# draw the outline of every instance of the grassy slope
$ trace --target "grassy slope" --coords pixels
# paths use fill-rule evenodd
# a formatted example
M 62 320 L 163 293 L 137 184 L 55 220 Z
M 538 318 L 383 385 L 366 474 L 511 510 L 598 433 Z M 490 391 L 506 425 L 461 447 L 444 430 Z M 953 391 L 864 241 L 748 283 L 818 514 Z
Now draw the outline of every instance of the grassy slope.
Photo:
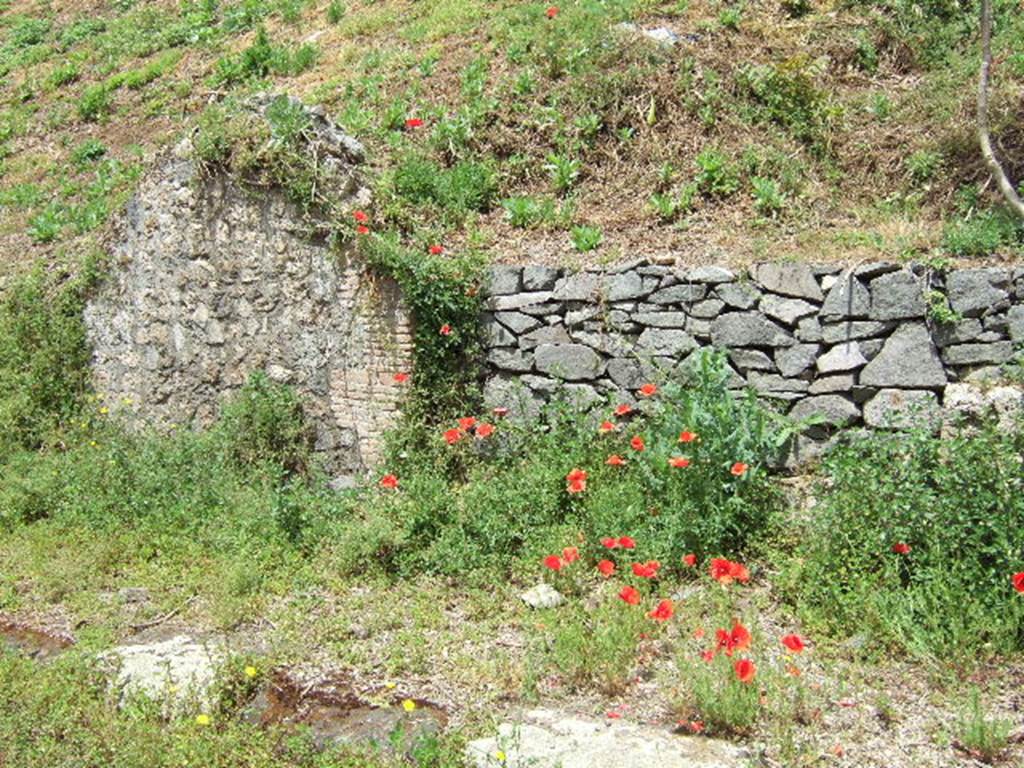
M 640 0 L 563 5 L 555 19 L 546 18 L 543 5 L 469 0 L 348 2 L 331 24 L 328 3 L 291 0 L 111 2 L 101 3 L 13 0 L 0 17 L 4 76 L 0 84 L 0 135 L 6 155 L 0 180 L 0 242 L 6 262 L 55 261 L 89 250 L 153 153 L 187 128 L 208 101 L 269 86 L 323 104 L 372 149 L 371 164 L 380 175 L 380 224 L 485 249 L 499 258 L 591 262 L 632 255 L 637 250 L 681 250 L 689 260 L 741 261 L 795 256 L 819 260 L 924 255 L 940 244 L 944 223 L 990 204 L 961 190 L 986 180 L 970 131 L 976 38 L 969 22 L 906 27 L 908 2 L 891 2 L 887 14 L 871 6 L 820 4 L 796 19 L 774 2 L 733 6 L 714 2 L 662 3 Z M 499 187 L 489 211 L 454 211 L 395 193 L 391 172 L 411 152 L 446 166 L 468 158 L 491 164 Z M 1008 14 L 997 39 L 993 121 L 1012 172 L 1022 175 L 1020 115 L 1012 112 L 1024 65 L 1011 53 L 1022 23 Z M 276 51 L 295 53 L 303 44 L 316 46 L 316 62 L 304 71 L 216 83 L 218 61 L 250 46 L 262 22 Z M 661 219 L 648 202 L 654 192 L 676 200 L 700 172 L 694 160 L 707 149 L 718 149 L 727 161 L 724 196 L 698 192 L 689 209 Z M 610 30 L 625 18 L 647 27 L 665 25 L 688 37 L 667 53 Z M 512 228 L 496 199 L 525 195 L 556 209 L 527 228 Z M 553 153 L 579 163 L 577 180 L 566 195 L 554 195 L 545 159 Z M 572 248 L 568 232 L 572 225 L 596 226 L 605 236 L 602 247 L 581 256 Z M 767 179 L 783 197 L 781 211 L 756 203 L 753 178 Z M 1020 250 L 1004 238 L 985 249 L 1012 255 Z M 421 130 L 400 130 L 408 114 L 424 118 Z

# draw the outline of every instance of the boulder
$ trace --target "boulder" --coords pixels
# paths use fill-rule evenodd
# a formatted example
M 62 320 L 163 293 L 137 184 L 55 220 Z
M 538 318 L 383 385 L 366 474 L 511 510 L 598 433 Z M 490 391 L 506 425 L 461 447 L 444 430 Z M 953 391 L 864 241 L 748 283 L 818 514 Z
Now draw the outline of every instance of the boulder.
M 1011 272 L 1007 269 L 999 268 L 956 269 L 948 275 L 946 282 L 947 294 L 952 310 L 965 317 L 980 317 L 995 308 L 999 308 L 1008 302 L 1011 285 Z
M 861 280 L 855 279 L 848 270 L 840 275 L 828 294 L 822 307 L 821 318 L 828 320 L 837 320 L 855 318 L 866 318 L 870 312 L 871 296 L 869 289 Z
M 541 344 L 534 350 L 535 366 L 538 371 L 563 379 L 573 381 L 593 379 L 601 375 L 604 369 L 604 364 L 600 356 L 590 348 L 581 344 Z
M 720 315 L 712 321 L 710 331 L 712 343 L 719 347 L 742 347 L 746 346 L 763 347 L 780 347 L 791 346 L 797 342 L 788 331 L 758 312 L 729 312 Z
M 489 270 L 487 285 L 487 292 L 490 297 L 518 293 L 521 289 L 522 267 L 507 265 L 495 265 Z
M 946 384 L 947 376 L 927 328 L 924 324 L 914 323 L 900 326 L 886 341 L 881 351 L 861 372 L 860 385 L 886 387 L 899 387 L 911 389 L 938 388 Z
M 870 284 L 871 299 L 870 318 L 876 320 L 896 320 L 918 318 L 923 318 L 927 310 L 922 281 L 909 271 L 900 271 L 887 273 L 873 279 Z
M 822 374 L 837 373 L 855 370 L 866 364 L 867 360 L 861 352 L 859 343 L 855 341 L 841 343 L 817 359 L 817 371 Z
M 805 299 L 819 303 L 823 302 L 823 295 L 812 268 L 806 264 L 798 263 L 763 263 L 754 266 L 751 272 L 753 279 L 766 290 L 770 292 L 792 297 Z

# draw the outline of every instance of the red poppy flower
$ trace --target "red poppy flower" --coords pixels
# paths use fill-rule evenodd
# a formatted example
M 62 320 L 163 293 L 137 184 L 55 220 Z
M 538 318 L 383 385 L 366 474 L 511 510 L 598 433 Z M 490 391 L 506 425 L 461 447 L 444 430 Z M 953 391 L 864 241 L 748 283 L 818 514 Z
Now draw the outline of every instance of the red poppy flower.
M 633 437 L 630 441 L 630 445 L 632 449 L 638 452 L 641 452 L 645 450 L 645 442 L 641 436 L 638 435 Z
M 656 385 L 652 383 L 645 383 L 639 388 L 638 392 L 641 396 L 648 397 L 652 396 L 657 393 L 658 389 Z
M 660 562 L 653 560 L 642 563 L 633 563 L 632 566 L 633 573 L 637 576 L 643 578 L 654 578 L 660 568 Z
M 361 210 L 355 210 L 353 213 L 353 217 L 357 223 L 365 223 L 369 220 L 369 216 L 365 212 Z
M 640 600 L 640 594 L 638 590 L 631 586 L 626 586 L 619 592 L 619 597 L 629 605 L 637 605 Z
M 492 409 L 492 412 L 496 418 L 503 418 L 508 415 L 509 411 L 508 407 L 503 407 L 499 406 Z
M 573 494 L 585 491 L 586 487 L 587 472 L 578 468 L 574 468 L 566 475 L 567 487 L 567 492 Z
M 398 478 L 393 474 L 387 474 L 382 477 L 379 483 L 382 488 L 395 490 L 398 486 Z
M 452 330 L 450 324 L 443 324 L 439 330 L 440 335 L 447 336 L 451 334 Z
M 905 555 L 909 553 L 911 549 L 910 545 L 904 542 L 898 542 L 892 546 L 892 551 L 897 554 L 901 555 Z
M 672 618 L 674 611 L 673 603 L 669 598 L 661 601 L 655 609 L 648 613 L 648 616 L 653 619 L 659 621 L 666 621 Z
M 551 6 L 546 9 L 546 14 L 549 19 L 552 19 L 556 17 L 559 11 L 558 7 Z
M 407 373 L 403 373 L 402 372 L 394 374 L 393 379 L 395 383 L 402 384 L 408 381 L 411 376 Z
M 602 559 L 597 565 L 598 570 L 605 578 L 609 577 L 615 573 L 616 567 L 614 563 L 607 559 Z
M 564 564 L 563 560 L 558 555 L 549 555 L 544 558 L 543 561 L 544 566 L 556 572 L 560 571 Z
M 358 235 L 367 235 L 370 231 L 368 227 L 361 224 L 356 227 L 356 231 Z
M 603 434 L 613 432 L 618 428 L 615 424 L 609 421 L 603 421 L 597 430 Z
M 701 721 L 692 721 L 687 725 L 692 733 L 697 734 L 701 733 L 704 729 L 704 723 Z
M 689 431 L 681 431 L 679 438 L 679 443 L 689 443 L 695 441 L 697 438 L 697 434 L 693 432 Z
M 475 417 L 463 417 L 458 419 L 459 428 L 464 431 L 468 431 L 476 425 L 476 421 Z
M 737 462 L 732 465 L 730 472 L 734 475 L 738 477 L 743 475 L 748 470 L 749 466 L 742 462 Z
M 787 634 L 781 638 L 782 644 L 789 650 L 795 653 L 799 653 L 803 651 L 805 647 L 803 639 L 798 634 Z
M 628 414 L 632 411 L 632 407 L 629 404 L 623 403 L 616 407 L 614 412 L 616 416 L 623 416 Z
M 701 653 L 701 656 L 704 661 L 709 663 L 713 661 L 715 655 L 713 650 L 709 650 Z
M 606 464 L 612 466 L 622 466 L 627 462 L 622 457 L 616 454 L 613 454 L 606 459 Z
M 695 567 L 697 562 L 697 558 L 695 554 L 690 553 L 683 556 L 682 561 L 686 566 L 691 567 Z
M 625 549 L 635 549 L 636 544 L 634 538 L 627 536 L 621 536 L 618 541 L 619 546 Z
M 444 252 L 444 248 L 439 244 L 434 244 L 430 246 L 428 250 L 431 255 L 439 255 Z
M 606 717 L 610 719 L 621 719 L 621 713 L 614 711 L 606 711 Z
M 745 583 L 749 580 L 749 572 L 747 568 L 741 564 L 720 558 L 713 558 L 710 563 L 710 574 L 712 578 L 723 584 L 730 584 L 733 580 Z
M 702 639 L 705 635 L 705 631 L 703 627 L 697 627 L 692 634 L 695 639 Z
M 405 121 L 405 126 L 408 128 L 417 128 L 423 126 L 423 120 L 419 118 L 410 118 Z
M 1024 572 L 1019 572 L 1012 575 L 1012 582 L 1015 590 L 1020 593 L 1024 593 Z
M 443 435 L 445 440 L 448 445 L 453 445 L 459 441 L 463 437 L 463 432 L 456 428 L 451 428 L 453 429 L 446 430 Z
M 672 456 L 674 457 L 670 457 L 669 462 L 670 466 L 674 468 L 687 468 L 690 464 L 690 459 L 683 457 Z
M 756 674 L 756 666 L 750 659 L 741 659 L 734 664 L 734 668 L 736 675 L 740 682 L 746 684 L 751 682 L 754 678 Z
M 567 547 L 563 549 L 562 557 L 566 564 L 569 564 L 579 560 L 579 551 L 577 547 Z
M 744 650 L 750 647 L 751 640 L 751 636 L 749 632 L 738 620 L 734 620 L 734 625 L 730 633 L 731 646 L 736 650 Z
M 617 539 L 610 537 L 607 537 L 600 539 L 600 543 L 607 549 L 616 549 L 619 545 Z
M 481 423 L 476 427 L 475 436 L 480 439 L 484 439 L 490 437 L 494 431 L 494 426 L 488 423 Z

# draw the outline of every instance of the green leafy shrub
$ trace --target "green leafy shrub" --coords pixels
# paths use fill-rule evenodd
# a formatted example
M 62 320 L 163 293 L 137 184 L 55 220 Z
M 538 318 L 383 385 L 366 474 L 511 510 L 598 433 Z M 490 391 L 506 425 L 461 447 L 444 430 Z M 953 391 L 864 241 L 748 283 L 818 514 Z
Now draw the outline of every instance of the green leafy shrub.
M 570 239 L 575 249 L 580 252 L 588 252 L 597 248 L 603 240 L 603 234 L 600 228 L 589 226 L 581 225 L 572 227 L 570 231 Z
M 1006 207 L 996 206 L 969 214 L 964 218 L 954 219 L 946 224 L 943 235 L 943 246 L 946 251 L 957 256 L 974 257 L 988 256 L 1005 250 L 1014 253 L 1024 253 L 1024 222 Z
M 82 316 L 86 294 L 96 275 L 95 266 L 89 262 L 75 278 L 60 273 L 48 276 L 38 271 L 8 287 L 0 304 L 0 457 L 18 448 L 37 448 L 57 430 L 77 413 L 88 387 L 88 364 L 90 356 Z
M 774 180 L 756 176 L 751 178 L 751 184 L 755 207 L 761 215 L 776 216 L 782 209 L 785 201 L 783 194 Z
M 313 433 L 305 418 L 300 400 L 289 387 L 273 382 L 262 372 L 252 374 L 246 384 L 224 409 L 216 430 L 218 436 L 223 442 L 228 456 L 242 466 L 267 464 L 279 468 L 286 474 L 304 472 L 308 467 L 312 447 Z
M 836 116 L 836 110 L 830 103 L 826 93 L 815 84 L 824 64 L 802 54 L 780 63 L 745 67 L 737 76 L 738 86 L 753 104 L 752 117 L 756 120 L 773 122 L 783 127 L 796 138 L 809 144 L 823 146 L 827 144 L 829 127 Z
M 736 168 L 721 151 L 713 148 L 708 148 L 703 150 L 696 156 L 695 161 L 698 171 L 694 182 L 700 191 L 707 196 L 717 198 L 722 198 L 730 196 L 738 190 L 740 182 Z
M 291 76 L 297 75 L 312 67 L 318 57 L 318 48 L 313 44 L 305 44 L 294 50 L 272 44 L 264 26 L 259 26 L 252 44 L 238 54 L 222 58 L 217 61 L 212 81 L 216 85 L 228 85 L 251 79 L 264 78 L 272 74 Z
M 643 556 L 677 564 L 684 553 L 728 553 L 741 551 L 771 526 L 778 499 L 766 468 L 790 434 L 787 423 L 758 405 L 754 396 L 737 399 L 728 391 L 726 370 L 717 356 L 700 355 L 685 379 L 665 384 L 664 394 L 645 402 L 640 415 L 626 417 L 616 432 L 598 435 L 596 421 L 569 404 L 551 406 L 540 423 L 501 422 L 493 436 L 481 440 L 465 434 L 449 446 L 441 434 L 452 422 L 417 431 L 410 427 L 397 433 L 386 469 L 401 478 L 398 493 L 369 491 L 359 504 L 368 518 L 385 517 L 396 524 L 399 543 L 391 540 L 382 554 L 392 566 L 403 572 L 419 568 L 455 574 L 466 568 L 506 569 L 515 556 L 538 558 L 576 533 L 596 549 L 599 537 L 627 534 L 649 543 Z M 589 474 L 585 493 L 567 494 L 566 474 L 576 466 Z M 691 430 L 700 437 L 693 443 L 680 443 L 680 431 Z M 690 457 L 686 469 L 670 466 L 670 457 Z M 625 456 L 625 466 L 607 465 L 611 453 Z M 729 471 L 737 461 L 750 464 L 738 477 Z M 631 437 L 642 435 L 644 451 L 630 448 Z M 510 393 L 508 405 L 515 408 L 518 398 Z
M 1009 736 L 1013 727 L 1013 721 L 1008 719 L 991 718 L 982 704 L 978 689 L 972 687 L 967 708 L 958 720 L 957 727 L 960 746 L 987 764 L 997 760 L 1009 744 Z
M 836 450 L 824 463 L 828 491 L 816 509 L 787 581 L 793 597 L 812 619 L 841 635 L 860 634 L 871 645 L 893 645 L 918 653 L 976 652 L 1009 652 L 1024 647 L 1024 603 L 1013 591 L 1009 577 L 1024 565 L 1024 547 L 1020 535 L 1024 521 L 1024 490 L 1020 463 L 1024 457 L 1024 431 L 1006 432 L 989 423 L 978 432 L 944 439 L 924 431 L 871 435 Z
M 463 159 L 450 168 L 444 168 L 433 160 L 418 154 L 412 154 L 405 157 L 396 169 L 394 175 L 394 188 L 396 193 L 410 202 L 421 204 L 435 204 L 459 220 L 472 211 L 486 212 L 493 206 L 498 184 L 491 164 Z

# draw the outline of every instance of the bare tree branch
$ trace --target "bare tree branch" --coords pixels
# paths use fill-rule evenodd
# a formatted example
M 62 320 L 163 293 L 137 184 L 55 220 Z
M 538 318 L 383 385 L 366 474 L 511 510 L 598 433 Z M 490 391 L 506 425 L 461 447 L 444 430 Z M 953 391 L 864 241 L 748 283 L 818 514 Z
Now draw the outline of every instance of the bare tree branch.
M 988 88 L 991 63 L 992 0 L 981 0 L 981 20 L 982 54 L 978 86 L 977 109 L 978 137 L 983 157 L 999 188 L 1012 210 L 1024 219 L 1024 204 L 1016 190 L 995 155 L 990 136 L 988 122 Z

